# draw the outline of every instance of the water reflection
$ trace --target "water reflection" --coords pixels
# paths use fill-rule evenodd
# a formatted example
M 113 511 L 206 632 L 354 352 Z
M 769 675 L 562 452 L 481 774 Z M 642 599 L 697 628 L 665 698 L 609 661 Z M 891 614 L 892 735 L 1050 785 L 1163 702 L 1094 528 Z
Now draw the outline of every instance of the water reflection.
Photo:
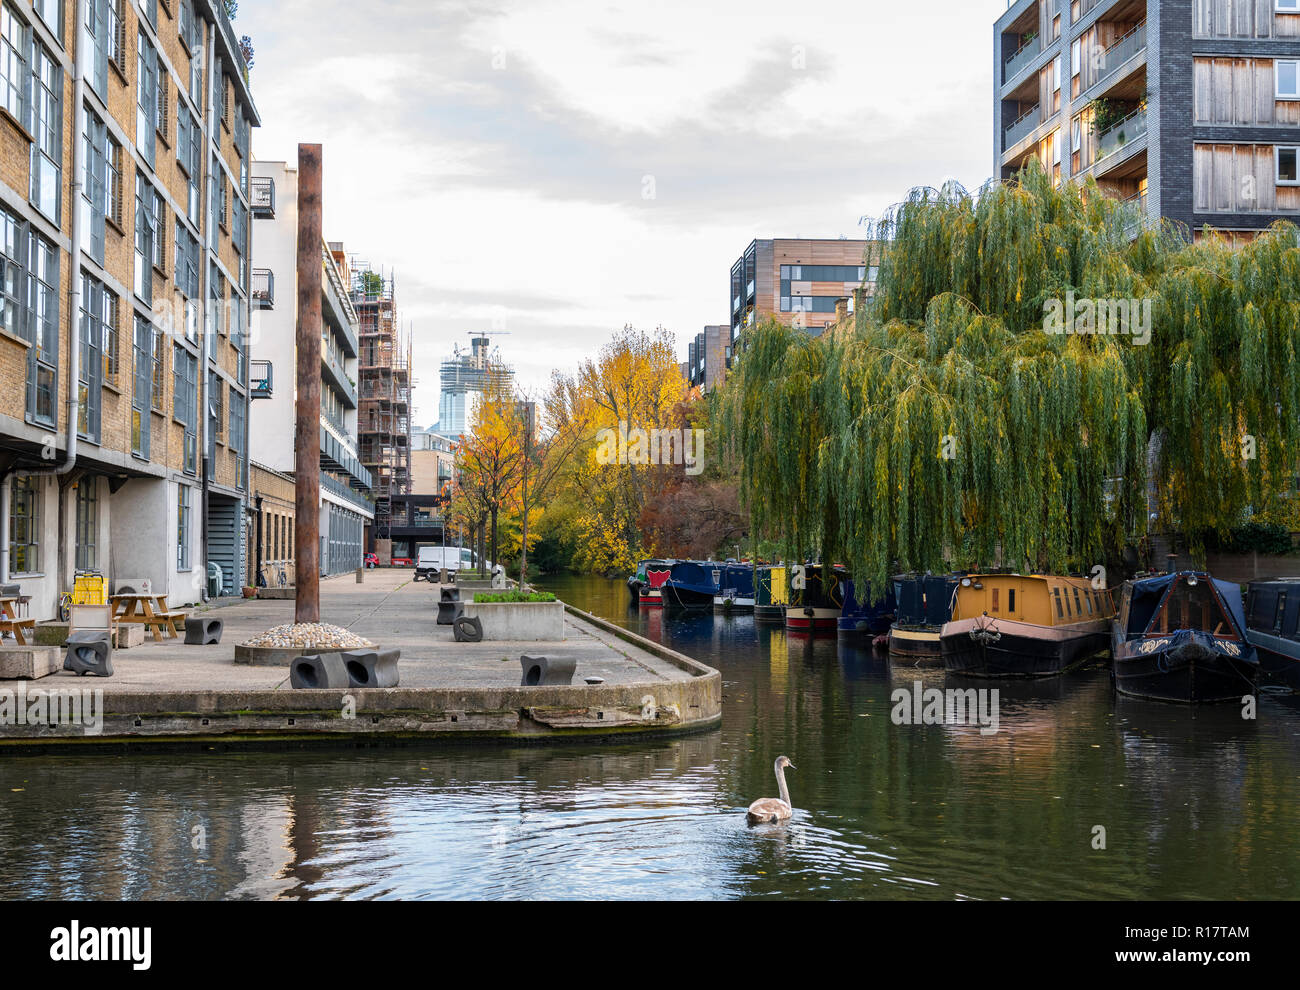
M 1114 697 L 1105 670 L 1085 671 L 1055 680 L 998 683 L 1000 732 L 986 736 L 975 725 L 894 725 L 890 695 L 898 688 L 991 687 L 947 679 L 942 670 L 891 664 L 885 655 L 831 638 L 793 636 L 747 617 L 628 611 L 622 583 L 582 579 L 562 583 L 564 596 L 723 670 L 724 710 L 722 730 L 670 741 L 573 747 L 368 750 L 283 754 L 5 758 L 0 761 L 0 896 L 168 898 L 819 898 L 1296 897 L 1300 858 L 1293 832 L 1300 787 L 1300 706 L 1295 699 L 1261 698 L 1258 720 L 1246 721 L 1232 708 L 1188 708 Z M 775 793 L 771 761 L 787 752 L 799 768 L 788 776 L 796 813 L 790 825 L 747 828 L 743 812 L 751 800 Z

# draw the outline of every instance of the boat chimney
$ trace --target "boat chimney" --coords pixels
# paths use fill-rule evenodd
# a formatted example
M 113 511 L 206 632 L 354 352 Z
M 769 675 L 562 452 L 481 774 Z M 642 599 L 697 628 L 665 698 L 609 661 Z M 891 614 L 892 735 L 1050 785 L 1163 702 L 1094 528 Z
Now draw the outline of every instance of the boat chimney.
M 1176 569 L 1176 565 L 1177 557 L 1176 553 L 1170 552 L 1167 556 L 1167 562 L 1166 573 L 1174 573 Z

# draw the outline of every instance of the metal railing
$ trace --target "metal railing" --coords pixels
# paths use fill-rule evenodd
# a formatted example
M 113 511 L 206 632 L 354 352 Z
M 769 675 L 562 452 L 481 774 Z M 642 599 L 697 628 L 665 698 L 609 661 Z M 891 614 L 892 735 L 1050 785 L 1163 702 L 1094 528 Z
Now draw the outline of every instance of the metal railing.
M 268 360 L 251 360 L 249 365 L 250 371 L 250 385 L 249 394 L 252 399 L 271 398 L 273 394 L 273 363 Z
M 320 473 L 320 482 L 322 489 L 363 509 L 373 512 L 375 507 L 373 499 L 340 482 L 325 472 Z
M 251 177 L 250 181 L 250 206 L 254 216 L 261 218 L 274 218 L 276 205 L 274 180 L 269 177 Z
M 1005 151 L 1013 146 L 1037 128 L 1041 122 L 1040 117 L 1040 105 L 1036 105 L 1007 127 L 1004 132 L 1004 143 L 1003 150 Z
M 267 269 L 253 269 L 251 276 L 251 296 L 253 300 L 261 309 L 274 309 L 275 293 L 275 282 L 273 272 Z

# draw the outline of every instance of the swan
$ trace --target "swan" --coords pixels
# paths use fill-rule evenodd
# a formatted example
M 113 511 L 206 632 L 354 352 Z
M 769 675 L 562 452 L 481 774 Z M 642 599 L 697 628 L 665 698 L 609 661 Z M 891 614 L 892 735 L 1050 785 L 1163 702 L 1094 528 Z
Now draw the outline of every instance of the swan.
M 782 755 L 775 760 L 774 769 L 779 788 L 780 798 L 768 798 L 758 799 L 748 807 L 747 818 L 750 824 L 771 823 L 785 820 L 793 815 L 784 774 L 784 768 L 797 769 L 786 756 Z

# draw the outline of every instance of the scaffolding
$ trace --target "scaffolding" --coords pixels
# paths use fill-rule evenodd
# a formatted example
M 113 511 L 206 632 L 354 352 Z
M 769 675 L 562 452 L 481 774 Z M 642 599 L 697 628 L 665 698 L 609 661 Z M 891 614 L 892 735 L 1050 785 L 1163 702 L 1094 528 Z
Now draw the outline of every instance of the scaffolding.
M 411 494 L 411 402 L 413 382 L 411 375 L 411 338 L 400 331 L 397 319 L 393 277 L 353 257 L 351 299 L 359 320 L 359 375 L 358 458 L 371 474 L 376 515 L 367 549 L 373 549 L 375 539 L 391 540 L 395 497 Z

